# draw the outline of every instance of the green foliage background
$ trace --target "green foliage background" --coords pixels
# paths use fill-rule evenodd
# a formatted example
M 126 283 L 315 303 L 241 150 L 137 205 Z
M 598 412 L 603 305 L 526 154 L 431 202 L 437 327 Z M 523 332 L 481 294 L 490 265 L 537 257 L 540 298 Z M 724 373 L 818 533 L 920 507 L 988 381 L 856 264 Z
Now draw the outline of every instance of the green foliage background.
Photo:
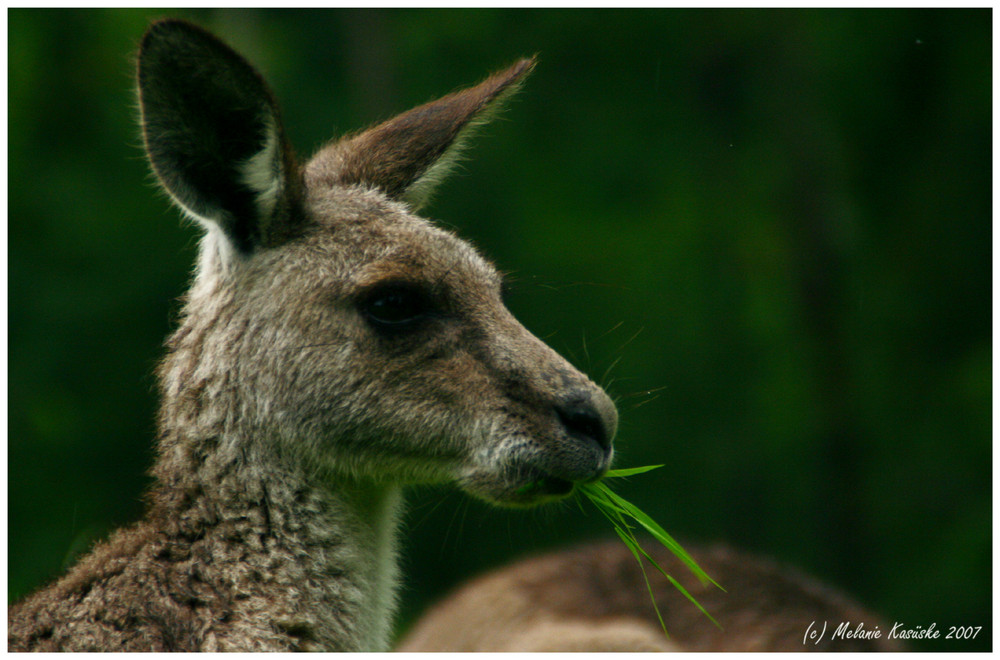
M 185 16 L 219 33 L 263 69 L 283 104 L 291 139 L 305 155 L 327 140 L 472 82 L 525 54 L 540 54 L 538 70 L 509 110 L 481 136 L 462 172 L 445 186 L 428 215 L 458 228 L 515 278 L 511 309 L 528 327 L 610 389 L 620 402 L 619 467 L 666 462 L 620 491 L 677 536 L 694 541 L 720 540 L 786 561 L 847 590 L 891 620 L 913 625 L 984 625 L 975 642 L 928 642 L 925 649 L 989 649 L 992 643 L 991 318 L 991 14 L 989 10 L 562 10 L 174 11 L 170 10 L 9 10 L 8 225 L 9 252 L 8 599 L 14 599 L 52 578 L 98 537 L 139 515 L 154 434 L 154 368 L 194 258 L 197 234 L 153 187 L 139 147 L 130 57 L 150 18 Z M 414 492 L 406 533 L 404 621 L 461 578 L 538 549 L 611 534 L 603 518 L 566 506 L 531 512 L 498 512 L 436 487 Z

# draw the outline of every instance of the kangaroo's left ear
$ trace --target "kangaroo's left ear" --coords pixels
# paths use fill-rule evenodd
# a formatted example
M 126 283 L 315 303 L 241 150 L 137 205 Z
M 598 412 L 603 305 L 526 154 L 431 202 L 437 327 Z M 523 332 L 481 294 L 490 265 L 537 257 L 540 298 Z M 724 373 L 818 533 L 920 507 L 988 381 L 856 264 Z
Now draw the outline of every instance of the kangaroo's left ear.
M 306 177 L 311 185 L 361 184 L 379 189 L 391 198 L 402 200 L 417 208 L 424 204 L 458 158 L 464 143 L 476 127 L 486 122 L 518 88 L 534 67 L 535 58 L 522 60 L 505 70 L 494 74 L 476 86 L 453 93 L 440 99 L 415 108 L 368 130 L 330 145 L 318 153 L 306 167 Z
M 143 38 L 139 52 L 137 77 L 145 147 L 154 171 L 175 202 L 207 228 L 219 227 L 238 252 L 247 253 L 258 247 L 280 244 L 296 233 L 300 217 L 301 176 L 283 131 L 276 102 L 262 77 L 250 64 L 211 34 L 194 25 L 175 19 L 154 23 Z

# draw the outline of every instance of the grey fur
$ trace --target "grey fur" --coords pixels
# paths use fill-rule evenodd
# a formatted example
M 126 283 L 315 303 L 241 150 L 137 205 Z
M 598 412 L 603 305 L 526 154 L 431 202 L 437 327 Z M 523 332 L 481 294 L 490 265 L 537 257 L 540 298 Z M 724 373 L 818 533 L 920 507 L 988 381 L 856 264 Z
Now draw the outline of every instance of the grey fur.
M 239 56 L 202 29 L 176 20 L 153 24 L 140 47 L 138 75 L 145 141 L 153 169 L 178 205 L 206 228 L 193 283 L 158 374 L 162 401 L 149 507 L 143 520 L 114 534 L 52 585 L 9 609 L 9 650 L 251 651 L 262 650 L 387 650 L 398 577 L 396 537 L 403 485 L 451 481 L 472 495 L 501 505 L 528 506 L 563 497 L 575 483 L 600 477 L 610 464 L 617 415 L 604 392 L 521 326 L 501 304 L 499 274 L 468 243 L 414 215 L 408 203 L 423 200 L 464 134 L 518 85 L 534 63 L 526 60 L 470 89 L 449 96 L 331 146 L 300 168 L 285 139 L 277 106 L 259 74 Z

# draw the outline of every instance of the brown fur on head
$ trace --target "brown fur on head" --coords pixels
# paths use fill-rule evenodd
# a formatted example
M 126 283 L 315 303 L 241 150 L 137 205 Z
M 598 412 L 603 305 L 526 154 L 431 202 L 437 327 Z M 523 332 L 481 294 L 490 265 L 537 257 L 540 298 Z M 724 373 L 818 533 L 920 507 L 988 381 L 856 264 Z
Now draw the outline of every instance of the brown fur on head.
M 616 417 L 613 405 L 600 389 L 522 327 L 502 305 L 498 272 L 466 242 L 412 214 L 412 208 L 424 201 L 472 127 L 482 122 L 534 67 L 526 59 L 474 86 L 417 108 L 359 134 L 331 143 L 300 169 L 287 143 L 271 93 L 248 64 L 208 34 L 179 21 L 156 24 L 144 40 L 138 68 L 146 143 L 154 169 L 177 203 L 207 228 L 195 286 L 162 370 L 166 438 L 179 421 L 185 437 L 239 438 L 239 451 L 275 454 L 325 472 L 395 482 L 455 481 L 472 494 L 500 504 L 528 504 L 568 493 L 573 483 L 599 477 L 609 465 Z

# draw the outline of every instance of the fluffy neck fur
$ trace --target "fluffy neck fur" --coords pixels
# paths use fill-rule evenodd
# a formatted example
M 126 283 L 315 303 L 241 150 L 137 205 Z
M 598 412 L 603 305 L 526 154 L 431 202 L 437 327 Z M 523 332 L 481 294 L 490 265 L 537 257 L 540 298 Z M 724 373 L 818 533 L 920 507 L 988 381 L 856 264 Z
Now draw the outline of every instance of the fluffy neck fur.
M 161 481 L 152 493 L 151 521 L 166 540 L 164 559 L 170 563 L 187 602 L 215 615 L 213 622 L 204 621 L 203 650 L 246 650 L 248 640 L 256 640 L 260 650 L 299 650 L 376 651 L 388 649 L 397 580 L 395 533 L 401 498 L 398 487 L 347 479 L 315 479 L 277 460 L 268 464 L 237 451 L 228 456 L 218 449 L 227 439 L 174 437 L 154 470 Z
M 193 591 L 204 592 L 208 612 L 229 611 L 229 624 L 212 626 L 205 636 L 205 650 L 246 649 L 248 639 L 261 639 L 262 649 L 386 651 L 389 646 L 397 583 L 396 532 L 401 504 L 400 486 L 320 471 L 260 430 L 252 402 L 232 401 L 225 364 L 207 368 L 197 354 L 212 343 L 212 327 L 226 318 L 231 302 L 207 281 L 201 281 L 191 294 L 214 295 L 215 314 L 210 317 L 189 317 L 169 342 L 170 353 L 160 370 L 163 401 L 158 459 L 153 471 L 158 483 L 151 493 L 151 521 L 199 561 L 188 570 Z M 206 301 L 197 301 L 199 311 Z

